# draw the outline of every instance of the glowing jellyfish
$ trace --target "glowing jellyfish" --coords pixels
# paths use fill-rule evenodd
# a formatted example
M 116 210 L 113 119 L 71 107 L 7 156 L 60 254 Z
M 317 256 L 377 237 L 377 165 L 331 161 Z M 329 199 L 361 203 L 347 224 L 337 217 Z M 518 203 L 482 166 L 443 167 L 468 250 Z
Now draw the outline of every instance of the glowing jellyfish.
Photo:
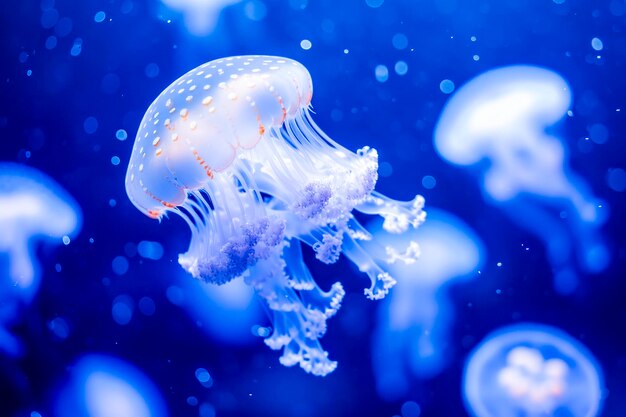
M 70 376 L 67 383 L 60 392 L 56 402 L 55 415 L 59 417 L 166 417 L 167 413 L 162 395 L 152 381 L 138 369 L 132 365 L 118 358 L 95 354 L 82 356 L 70 369 Z
M 216 26 L 220 14 L 223 8 L 237 3 L 242 0 L 161 0 L 164 5 L 173 10 L 183 12 L 185 25 L 190 33 L 197 36 L 202 36 L 210 34 Z
M 198 280 L 191 280 L 186 277 L 181 281 L 182 297 L 178 303 L 202 329 L 211 338 L 227 345 L 245 345 L 256 341 L 254 329 L 263 321 L 264 317 L 262 306 L 251 287 L 246 285 L 242 280 L 233 280 L 223 285 L 217 286 Z
M 326 331 L 326 319 L 335 314 L 345 293 L 340 283 L 334 283 L 328 293 L 320 290 L 303 261 L 302 242 L 314 249 L 316 258 L 325 263 L 335 263 L 342 253 L 370 277 L 371 285 L 364 293 L 371 299 L 381 299 L 396 282 L 368 253 L 358 241 L 371 237 L 350 213 L 355 209 L 364 213 L 382 215 L 386 231 L 400 233 L 423 222 L 423 199 L 420 195 L 410 202 L 396 202 L 374 191 L 377 175 L 377 151 L 366 146 L 353 154 L 326 136 L 310 118 L 309 107 L 312 95 L 312 81 L 305 66 L 286 58 L 263 56 L 239 56 L 211 61 L 187 73 L 165 89 L 147 110 L 137 134 L 126 178 L 127 193 L 136 207 L 151 217 L 160 219 L 165 212 L 174 212 L 184 218 L 193 232 L 189 250 L 179 256 L 179 264 L 195 277 L 220 285 L 241 276 L 266 303 L 272 313 L 274 332 L 264 342 L 273 349 L 284 349 L 280 362 L 288 366 L 296 364 L 316 375 L 325 375 L 337 367 L 317 341 Z
M 556 328 L 534 324 L 522 324 L 503 328 L 491 334 L 473 350 L 467 360 L 464 374 L 463 393 L 467 408 L 474 417 L 526 417 L 553 416 L 594 417 L 600 413 L 604 387 L 600 369 L 595 360 L 583 345 Z
M 80 209 L 74 199 L 53 180 L 36 169 L 10 162 L 0 162 L 0 246 L 0 345 L 0 349 L 10 354 L 18 354 L 21 349 L 18 341 L 8 331 L 5 327 L 15 320 L 18 310 L 29 304 L 39 288 L 40 276 L 40 268 L 35 256 L 36 244 L 41 241 L 45 241 L 57 244 L 68 241 L 80 230 L 81 218 Z
M 456 281 L 472 278 L 484 261 L 484 249 L 480 238 L 466 225 L 452 214 L 431 208 L 428 214 L 428 221 L 416 231 L 399 237 L 380 230 L 373 232 L 375 242 L 386 247 L 385 255 L 398 260 L 389 266 L 389 271 L 398 281 L 397 286 L 380 308 L 377 325 L 373 335 L 373 345 L 372 363 L 378 391 L 381 397 L 390 400 L 396 400 L 406 395 L 410 385 L 411 374 L 420 379 L 433 377 L 445 367 L 449 354 L 447 347 L 448 331 L 454 313 L 447 295 L 448 285 Z M 411 239 L 419 241 L 422 258 L 418 261 L 407 263 L 396 257 L 402 248 L 410 244 Z
M 435 146 L 439 154 L 450 163 L 463 166 L 474 165 L 484 160 L 489 164 L 483 176 L 484 192 L 491 202 L 498 205 L 520 225 L 538 236 L 546 245 L 550 262 L 555 270 L 556 290 L 569 294 L 577 285 L 574 259 L 576 251 L 582 268 L 585 272 L 596 273 L 605 269 L 609 261 L 609 254 L 597 230 L 607 216 L 603 211 L 603 205 L 592 196 L 584 182 L 569 171 L 565 158 L 567 153 L 564 142 L 552 134 L 552 126 L 562 119 L 571 104 L 571 94 L 568 84 L 557 73 L 541 68 L 529 66 L 512 66 L 488 71 L 472 80 L 456 92 L 447 104 L 439 120 L 434 137 Z

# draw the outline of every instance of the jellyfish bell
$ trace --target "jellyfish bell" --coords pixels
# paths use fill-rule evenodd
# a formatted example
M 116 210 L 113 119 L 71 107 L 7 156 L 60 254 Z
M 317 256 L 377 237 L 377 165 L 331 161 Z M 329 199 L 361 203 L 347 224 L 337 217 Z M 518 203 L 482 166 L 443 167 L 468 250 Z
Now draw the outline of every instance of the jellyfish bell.
M 59 417 L 166 417 L 167 413 L 162 394 L 151 380 L 140 370 L 133 365 L 121 359 L 101 354 L 86 354 L 79 358 L 69 369 L 69 377 L 58 393 L 55 406 L 55 415 Z
M 564 415 L 576 417 L 594 417 L 600 414 L 602 407 L 604 386 L 601 369 L 587 348 L 560 330 L 549 326 L 527 323 L 502 328 L 491 334 L 472 351 L 466 362 L 463 380 L 463 392 L 466 406 L 471 415 L 477 417 L 503 416 L 525 416 Z
M 183 12 L 184 24 L 188 32 L 195 36 L 205 36 L 210 34 L 214 29 L 217 24 L 218 19 L 221 12 L 225 7 L 235 4 L 242 0 L 161 0 L 164 5 L 173 10 Z
M 148 108 L 137 134 L 126 177 L 127 194 L 135 206 L 150 217 L 160 218 L 169 211 L 181 215 L 193 232 L 189 250 L 179 256 L 179 264 L 196 278 L 220 285 L 240 276 L 263 298 L 274 315 L 274 334 L 265 341 L 273 349 L 286 348 L 280 362 L 289 365 L 298 363 L 306 370 L 323 376 L 337 366 L 319 346 L 318 338 L 326 331 L 326 319 L 337 311 L 344 293 L 342 285 L 336 282 L 327 293 L 319 288 L 303 262 L 301 242 L 311 247 L 320 262 L 335 263 L 342 252 L 370 277 L 371 285 L 364 293 L 371 299 L 383 298 L 395 281 L 367 252 L 358 241 L 370 236 L 351 213 L 355 210 L 384 217 L 385 229 L 398 233 L 419 225 L 424 219 L 422 196 L 408 202 L 396 202 L 373 190 L 377 180 L 377 152 L 367 146 L 353 154 L 326 136 L 310 117 L 309 109 L 312 96 L 312 83 L 309 72 L 298 62 L 286 58 L 266 56 L 238 56 L 211 61 L 192 70 L 167 87 Z
M 377 221 L 367 227 L 374 236 L 372 251 L 378 259 L 393 260 L 387 269 L 398 282 L 396 288 L 379 308 L 378 317 L 372 340 L 372 364 L 378 392 L 382 398 L 393 401 L 405 397 L 409 389 L 412 377 L 422 380 L 434 377 L 445 368 L 451 355 L 448 345 L 449 331 L 454 315 L 454 308 L 446 290 L 450 285 L 473 278 L 484 262 L 485 250 L 482 241 L 472 229 L 452 213 L 431 207 L 428 211 L 428 221 L 417 230 L 398 236 L 385 232 Z M 412 241 L 419 241 L 420 259 L 415 262 L 405 248 L 409 248 Z
M 571 104 L 571 91 L 566 81 L 555 72 L 538 67 L 520 65 L 500 68 L 483 73 L 459 89 L 446 105 L 437 125 L 434 142 L 438 153 L 445 159 L 457 165 L 473 165 L 484 159 L 488 159 L 491 165 L 485 175 L 485 189 L 491 198 L 500 201 L 508 200 L 520 193 L 527 192 L 553 197 L 569 199 L 584 220 L 595 220 L 595 209 L 582 198 L 576 188 L 565 175 L 565 150 L 560 140 L 546 133 L 546 128 L 552 126 L 564 117 Z
M 81 211 L 75 200 L 52 179 L 36 169 L 10 162 L 0 162 L 0 240 L 0 268 L 7 270 L 0 272 L 0 278 L 3 287 L 0 291 L 0 326 L 13 321 L 16 317 L 19 307 L 30 303 L 39 288 L 40 274 L 40 267 L 35 255 L 37 242 L 46 241 L 60 244 L 64 237 L 72 238 L 79 231 L 81 222 Z M 16 340 L 10 341 L 8 331 L 0 330 L 0 349 L 4 346 L 4 350 L 16 354 L 20 351 Z
M 438 152 L 448 161 L 461 165 L 474 164 L 498 151 L 496 145 L 502 136 L 519 136 L 516 130 L 520 128 L 535 133 L 561 120 L 571 104 L 571 93 L 568 85 L 557 73 L 538 67 L 520 65 L 495 69 L 481 74 L 459 89 L 448 102 L 438 122 L 435 137 L 435 145 Z M 534 140 L 530 136 L 517 139 Z
M 572 260 L 574 253 L 578 250 L 580 266 L 588 273 L 599 273 L 608 267 L 611 256 L 598 230 L 608 216 L 608 206 L 593 196 L 588 186 L 569 169 L 567 162 L 567 148 L 564 141 L 556 136 L 554 127 L 566 114 L 572 103 L 571 90 L 566 81 L 557 73 L 541 67 L 519 65 L 494 69 L 477 76 L 459 89 L 446 104 L 435 129 L 434 144 L 439 156 L 453 164 L 463 166 L 475 165 L 482 161 L 486 162 L 482 174 L 483 189 L 486 199 L 505 208 L 505 212 L 544 241 L 555 273 L 555 289 L 562 294 L 571 293 L 577 286 L 578 280 Z M 572 213 L 564 220 L 562 213 Z
M 0 162 L 0 204 L 4 208 L 0 213 L 0 228 L 4 231 L 0 235 L 0 252 L 8 252 L 10 260 L 10 276 L 16 285 L 23 288 L 31 287 L 37 278 L 37 263 L 34 258 L 33 242 L 37 240 L 48 240 L 60 243 L 62 238 L 74 236 L 80 228 L 82 219 L 80 209 L 74 199 L 53 180 L 36 169 L 10 162 Z

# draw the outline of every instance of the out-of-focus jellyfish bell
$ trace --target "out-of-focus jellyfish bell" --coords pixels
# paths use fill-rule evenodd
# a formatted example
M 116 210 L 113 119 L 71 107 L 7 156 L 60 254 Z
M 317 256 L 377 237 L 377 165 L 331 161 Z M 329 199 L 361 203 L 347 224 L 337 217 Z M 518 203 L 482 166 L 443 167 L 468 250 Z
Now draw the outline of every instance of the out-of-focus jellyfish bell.
M 96 354 L 91 354 L 81 357 L 70 369 L 70 375 L 66 384 L 59 392 L 55 408 L 55 416 L 60 417 L 167 417 L 167 412 L 163 398 L 152 381 L 138 369 L 132 365 L 118 358 Z
M 42 241 L 59 244 L 77 234 L 81 224 L 81 211 L 75 200 L 52 179 L 36 169 L 10 162 L 0 162 L 0 239 L 0 349 L 10 354 L 16 354 L 20 352 L 19 344 L 4 327 L 14 320 L 19 308 L 29 304 L 39 288 L 40 270 L 35 254 L 37 242 Z
M 298 364 L 308 372 L 322 376 L 335 369 L 337 363 L 328 359 L 318 340 L 326 331 L 326 319 L 335 314 L 345 293 L 340 283 L 334 283 L 328 293 L 318 287 L 303 261 L 301 243 L 313 248 L 317 260 L 334 264 L 342 253 L 370 277 L 371 286 L 364 291 L 370 299 L 382 299 L 396 281 L 368 253 L 358 241 L 371 238 L 350 212 L 355 209 L 364 213 L 382 215 L 386 230 L 398 233 L 419 225 L 424 219 L 422 196 L 408 202 L 396 202 L 374 191 L 377 178 L 377 152 L 367 146 L 354 154 L 330 139 L 315 124 L 309 114 L 313 83 L 305 67 L 291 59 L 266 56 L 240 56 L 211 61 L 187 73 L 166 88 L 147 110 L 137 134 L 126 178 L 127 194 L 136 207 L 153 218 L 160 218 L 168 211 L 182 216 L 193 231 L 189 250 L 179 256 L 179 263 L 196 278 L 220 285 L 240 276 L 263 298 L 273 315 L 274 332 L 264 341 L 273 349 L 285 348 L 280 362 L 287 366 Z
M 242 0 L 161 0 L 164 5 L 173 10 L 182 12 L 184 16 L 184 21 L 186 29 L 193 35 L 198 36 L 202 36 L 210 34 L 217 24 L 218 19 L 222 9 L 230 5 L 237 3 Z
M 524 227 L 539 236 L 547 245 L 550 260 L 556 273 L 556 288 L 563 293 L 571 292 L 577 285 L 572 263 L 573 254 L 572 241 L 578 242 L 581 264 L 585 271 L 595 273 L 605 269 L 609 261 L 608 252 L 597 232 L 597 228 L 606 218 L 606 208 L 592 196 L 583 181 L 570 172 L 567 166 L 565 143 L 546 130 L 562 119 L 571 104 L 570 88 L 563 78 L 555 72 L 543 68 L 528 66 L 511 66 L 488 71 L 471 80 L 456 92 L 446 105 L 437 124 L 434 141 L 437 152 L 450 163 L 463 166 L 473 165 L 485 160 L 490 164 L 484 173 L 483 184 L 485 193 L 492 202 L 503 207 L 505 212 Z M 562 219 L 563 213 L 569 214 L 568 219 Z
M 556 328 L 533 324 L 523 324 L 503 328 L 488 336 L 468 357 L 464 373 L 463 392 L 466 406 L 471 415 L 477 417 L 525 417 L 548 416 L 594 417 L 600 414 L 603 397 L 603 382 L 600 369 L 595 360 L 585 347 L 569 336 Z
M 448 358 L 447 349 L 448 330 L 453 314 L 446 292 L 447 286 L 455 281 L 471 278 L 484 262 L 484 247 L 479 237 L 457 217 L 444 211 L 430 208 L 427 222 L 416 231 L 399 236 L 394 236 L 375 226 L 371 228 L 375 243 L 383 249 L 376 256 L 394 260 L 388 271 L 399 281 L 395 289 L 380 307 L 377 325 L 373 335 L 373 347 L 372 362 L 379 394 L 385 399 L 396 400 L 406 395 L 410 385 L 411 374 L 420 379 L 433 377 L 443 369 Z M 413 256 L 400 255 L 404 248 L 410 245 L 412 241 L 419 241 L 421 256 L 420 261 L 412 262 Z
M 180 286 L 183 290 L 183 296 L 180 301 L 180 305 L 210 338 L 227 345 L 245 345 L 257 341 L 254 330 L 264 318 L 262 306 L 251 287 L 247 285 L 241 280 L 234 280 L 219 286 L 198 280 L 191 280 L 185 275 L 180 282 Z

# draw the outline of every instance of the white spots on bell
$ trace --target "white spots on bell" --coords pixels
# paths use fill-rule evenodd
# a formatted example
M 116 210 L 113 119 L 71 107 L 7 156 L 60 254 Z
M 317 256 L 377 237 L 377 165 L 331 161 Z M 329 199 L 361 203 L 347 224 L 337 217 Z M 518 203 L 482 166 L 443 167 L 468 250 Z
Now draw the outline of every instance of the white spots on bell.
M 213 101 L 213 97 L 212 96 L 208 96 L 204 98 L 202 102 L 203 105 L 208 106 Z
M 175 85 L 179 86 L 183 84 L 185 80 L 183 79 L 182 79 Z
M 155 126 L 159 123 L 159 119 L 155 119 L 153 123 L 154 126 L 155 124 Z
M 168 98 L 169 99 L 167 99 L 165 104 L 166 108 L 170 109 L 173 105 L 173 104 L 172 100 Z
M 182 119 L 185 120 L 187 119 L 189 112 L 187 108 L 182 108 L 179 114 Z
M 250 72 L 257 73 L 261 71 L 259 68 L 255 68 Z
M 176 110 L 175 106 L 174 108 L 173 106 L 169 111 L 170 114 L 173 114 Z
M 238 97 L 236 93 L 232 92 L 228 94 L 228 99 L 233 100 L 231 101 L 235 101 Z
M 185 100 L 187 100 L 185 101 L 189 103 L 193 100 L 193 96 L 192 95 L 188 95 Z
M 158 146 L 158 145 L 160 142 L 160 137 L 156 137 L 153 141 L 152 143 L 154 147 Z
M 196 90 L 197 86 L 195 84 L 191 86 L 190 85 L 189 91 L 192 92 Z
M 219 88 L 224 89 L 227 87 L 226 83 L 224 82 L 220 82 L 218 85 Z
M 178 141 L 179 137 L 180 136 L 176 133 L 173 133 L 171 137 L 172 141 L 174 142 Z
M 216 111 L 215 106 L 214 108 L 213 106 L 209 108 L 208 111 L 210 113 L 214 113 Z
M 164 121 L 164 126 L 169 129 L 171 126 L 171 120 L 169 118 Z
M 192 83 L 193 81 L 194 80 L 190 79 L 188 80 L 187 80 L 186 84 L 188 85 Z
M 239 78 L 239 75 L 235 74 L 231 74 L 230 77 L 231 79 L 235 79 Z
M 178 90 L 178 94 L 181 94 L 185 92 L 185 90 L 186 89 L 182 88 Z
M 217 70 L 217 72 L 219 75 L 223 75 L 224 74 L 224 70 L 220 68 Z
M 199 71 L 195 73 L 197 74 L 194 75 L 199 76 L 200 76 L 204 74 L 204 71 L 202 70 Z
M 144 166 L 143 164 L 140 164 L 138 168 L 139 172 L 143 172 Z
M 197 127 L 197 123 L 198 122 L 194 121 L 190 123 L 190 128 L 191 130 L 195 130 Z
M 281 68 L 277 66 L 273 66 L 269 68 L 271 70 L 276 71 L 274 70 L 278 70 Z
M 155 151 L 155 154 L 157 157 L 162 155 L 162 150 L 163 149 L 159 148 Z
M 210 85 L 209 84 L 205 84 L 207 85 L 204 85 L 203 90 L 208 91 L 210 89 Z

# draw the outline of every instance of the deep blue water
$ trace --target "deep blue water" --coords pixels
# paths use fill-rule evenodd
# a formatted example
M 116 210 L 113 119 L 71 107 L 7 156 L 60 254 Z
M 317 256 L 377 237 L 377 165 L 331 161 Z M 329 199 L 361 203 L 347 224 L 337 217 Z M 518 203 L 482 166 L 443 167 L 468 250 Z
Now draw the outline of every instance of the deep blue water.
M 32 303 L 22 310 L 12 331 L 24 342 L 21 357 L 0 356 L 0 416 L 58 415 L 58 392 L 66 385 L 76 359 L 87 353 L 107 354 L 134 364 L 155 383 L 170 416 L 395 416 L 407 400 L 418 404 L 423 416 L 467 416 L 462 397 L 462 372 L 467 355 L 488 333 L 508 324 L 535 322 L 557 327 L 582 343 L 595 357 L 604 374 L 604 416 L 622 416 L 626 411 L 626 307 L 626 260 L 624 180 L 615 179 L 626 166 L 624 135 L 626 131 L 626 4 L 622 1 L 455 1 L 276 0 L 239 2 L 223 10 L 212 33 L 195 38 L 186 31 L 181 14 L 167 10 L 158 0 L 117 1 L 26 0 L 0 3 L 1 49 L 0 160 L 18 162 L 44 171 L 74 196 L 83 211 L 83 228 L 68 246 L 41 245 L 36 254 L 41 263 L 41 286 Z M 340 366 L 324 379 L 278 364 L 279 353 L 269 350 L 257 336 L 244 346 L 230 344 L 203 331 L 203 323 L 172 302 L 172 286 L 191 279 L 178 265 L 176 256 L 187 249 L 190 230 L 174 215 L 158 224 L 135 209 L 125 194 L 124 180 L 134 137 L 144 112 L 155 97 L 176 78 L 200 64 L 221 57 L 247 54 L 279 55 L 297 60 L 309 69 L 314 83 L 314 120 L 331 137 L 352 151 L 368 144 L 378 150 L 382 169 L 377 189 L 386 195 L 405 200 L 422 193 L 427 205 L 453 213 L 473 229 L 486 246 L 486 262 L 473 279 L 452 284 L 448 294 L 455 312 L 444 347 L 450 352 L 446 367 L 429 379 L 411 378 L 408 393 L 389 402 L 378 395 L 372 365 L 372 335 L 379 306 L 361 295 L 366 281 L 345 259 L 330 267 L 317 263 L 311 253 L 304 253 L 310 268 L 324 289 L 340 279 L 348 292 L 340 311 L 330 322 L 323 344 Z M 569 167 L 609 208 L 608 220 L 598 229 L 606 241 L 612 262 L 597 274 L 580 272 L 580 285 L 567 296 L 553 290 L 553 269 L 540 238 L 484 198 L 479 167 L 456 167 L 443 160 L 433 147 L 433 132 L 449 95 L 440 88 L 442 80 L 451 80 L 457 89 L 474 77 L 493 68 L 519 64 L 537 65 L 555 71 L 568 82 L 573 96 L 572 115 L 557 125 Z M 154 314 L 140 313 L 138 306 L 127 325 L 113 320 L 112 307 L 120 295 L 129 296 L 135 306 L 146 296 L 154 302 Z M 137 255 L 138 242 L 159 241 L 165 254 L 154 261 Z M 70 330 L 62 337 L 49 329 L 51 320 L 61 316 Z M 205 388 L 196 377 L 199 367 L 209 371 L 213 385 Z M 375 76 L 379 65 L 388 68 L 388 79 Z M 393 70 L 399 60 L 406 64 L 406 74 Z M 121 128 L 129 134 L 125 141 L 115 137 Z M 310 40 L 310 50 L 301 47 L 302 40 Z M 261 315 L 261 325 L 271 325 Z M 127 259 L 128 269 L 118 267 Z

